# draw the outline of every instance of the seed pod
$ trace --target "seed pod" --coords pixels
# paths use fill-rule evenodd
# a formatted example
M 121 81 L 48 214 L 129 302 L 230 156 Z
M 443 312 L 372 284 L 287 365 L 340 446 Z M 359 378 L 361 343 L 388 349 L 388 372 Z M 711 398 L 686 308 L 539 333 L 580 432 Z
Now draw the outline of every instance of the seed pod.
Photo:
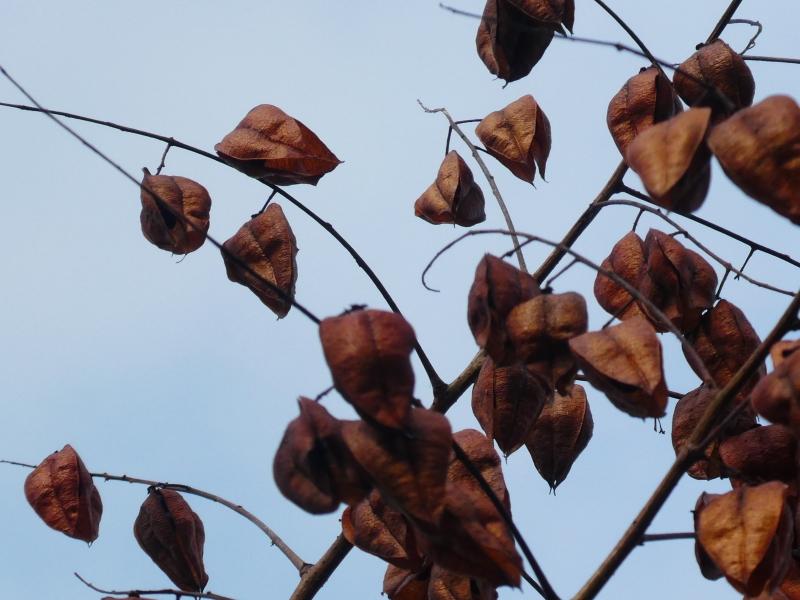
M 759 595 L 763 590 L 771 591 L 778 587 L 791 564 L 792 516 L 786 501 L 788 487 L 781 482 L 769 482 L 756 487 L 745 486 L 711 500 L 700 513 L 696 525 L 697 539 L 713 561 L 725 575 L 730 584 L 740 592 L 750 595 Z
M 757 484 L 772 480 L 778 480 L 790 483 L 796 480 L 798 473 L 796 458 L 798 440 L 788 427 L 778 424 L 756 427 L 726 440 L 720 445 L 719 454 L 729 474 L 748 484 Z
M 489 114 L 476 126 L 476 133 L 485 146 L 487 151 L 519 178 L 532 184 L 538 166 L 542 178 L 545 178 L 545 169 L 551 146 L 551 130 L 549 121 L 531 94 L 522 97 L 500 110 Z
M 35 512 L 48 526 L 69 536 L 90 543 L 97 539 L 103 507 L 99 493 L 93 483 L 92 478 L 77 452 L 68 443 L 62 449 L 48 456 L 27 476 L 24 486 L 25 496 Z
M 138 516 L 134 524 L 134 535 L 140 546 L 145 552 L 179 589 L 192 592 L 202 591 L 209 580 L 203 565 L 203 549 L 205 538 L 203 523 L 178 492 L 168 489 L 150 488 L 148 496 L 142 505 Z
M 740 111 L 714 128 L 707 139 L 709 146 L 730 179 L 747 194 L 795 223 L 800 225 L 800 106 L 789 96 L 778 95 L 769 97 L 753 106 Z
M 528 274 L 493 256 L 486 254 L 477 266 L 473 283 L 469 292 L 467 317 L 470 328 L 477 344 L 482 348 L 499 364 L 504 363 L 513 353 L 510 341 L 507 337 L 505 325 L 506 317 L 515 306 L 538 295 L 540 291 L 535 280 Z
M 464 429 L 453 434 L 453 441 L 459 445 L 470 461 L 480 472 L 498 498 L 506 508 L 510 510 L 510 497 L 503 477 L 501 461 L 490 439 L 475 429 Z M 450 459 L 447 477 L 448 481 L 452 483 L 464 482 L 467 487 L 473 487 L 477 485 L 474 477 L 464 465 L 453 453 Z
M 710 124 L 711 110 L 706 108 L 695 108 L 681 113 L 642 132 L 629 144 L 625 152 L 625 159 L 630 168 L 639 175 L 653 202 L 667 209 L 687 213 L 697 210 L 705 199 L 710 183 L 710 154 L 705 144 L 705 138 Z
M 391 600 L 428 600 L 428 588 L 429 570 L 418 573 L 389 564 L 384 577 L 383 588 L 383 593 Z
M 574 0 L 509 0 L 510 3 L 522 11 L 539 24 L 553 29 L 565 34 L 564 27 L 571 32 L 574 24 Z
M 770 354 L 773 364 L 773 369 L 776 368 L 793 353 L 800 348 L 800 340 L 783 340 L 773 344 L 770 350 Z
M 632 318 L 622 323 L 599 331 L 586 333 L 570 340 L 569 345 L 577 361 L 590 383 L 605 394 L 617 408 L 635 417 L 645 418 L 649 417 L 658 418 L 664 416 L 667 402 L 667 391 L 664 379 L 661 346 L 651 325 L 644 318 Z
M 677 99 L 668 78 L 655 67 L 650 67 L 631 77 L 609 103 L 607 114 L 607 124 L 612 137 L 623 157 L 627 148 L 637 135 L 656 124 L 669 118 L 676 113 Z
M 368 494 L 371 488 L 371 482 L 350 453 L 341 436 L 341 422 L 331 416 L 322 405 L 306 398 L 299 398 L 300 415 L 288 425 L 274 458 L 273 465 L 273 474 L 276 484 L 283 495 L 303 509 L 313 514 L 332 512 L 343 501 L 349 504 L 357 503 Z
M 142 207 L 140 219 L 143 234 L 146 239 L 158 247 L 176 254 L 187 254 L 196 250 L 204 243 L 209 226 L 211 200 L 207 190 L 200 184 L 190 179 L 178 176 L 152 175 L 145 168 L 140 195 Z M 175 213 L 181 216 L 183 220 L 177 217 Z
M 556 393 L 552 402 L 546 405 L 529 433 L 525 443 L 537 470 L 553 491 L 565 480 L 575 461 L 588 444 L 593 434 L 593 419 L 584 388 L 576 384 L 569 389 L 567 394 Z
M 304 183 L 316 185 L 320 178 L 337 167 L 341 162 L 314 133 L 301 122 L 291 117 L 274 105 L 262 104 L 250 110 L 237 127 L 215 146 L 216 153 L 227 163 L 251 176 L 275 185 L 288 185 Z
M 633 287 L 637 288 L 644 273 L 646 261 L 644 243 L 636 233 L 631 231 L 618 241 L 614 246 L 610 254 L 601 264 L 601 268 L 614 273 Z M 601 307 L 609 313 L 622 320 L 644 315 L 638 303 L 628 291 L 612 279 L 603 274 L 598 272 L 594 285 L 594 295 Z
M 294 234 L 280 206 L 276 203 L 272 203 L 262 212 L 243 225 L 236 234 L 224 243 L 222 255 L 229 280 L 247 287 L 271 310 L 280 318 L 285 317 L 291 307 L 294 298 L 297 275 L 296 255 L 298 250 Z M 242 267 L 240 263 L 247 265 L 249 271 Z M 274 287 L 266 285 L 263 280 L 271 283 Z M 258 275 L 254 276 L 250 271 Z
M 415 215 L 433 224 L 453 224 L 468 227 L 485 221 L 484 197 L 480 188 L 474 181 L 472 172 L 455 150 L 449 152 L 441 164 L 435 181 L 415 203 Z
M 695 537 L 694 548 L 696 561 L 704 578 L 711 580 L 717 580 L 724 577 L 724 573 L 720 570 L 710 557 L 698 540 Z M 693 511 L 693 520 L 695 532 L 697 531 L 699 518 L 701 513 L 711 501 L 721 496 L 721 494 L 712 494 L 704 492 L 700 494 Z
M 715 115 L 724 116 L 751 105 L 754 97 L 755 85 L 752 74 L 744 59 L 723 41 L 718 39 L 702 47 L 679 66 L 674 75 L 674 85 L 677 92 L 688 105 L 711 107 Z M 721 94 L 729 102 L 730 106 L 717 95 Z M 709 88 L 717 90 L 718 94 Z
M 469 576 L 450 571 L 438 565 L 434 564 L 431 569 L 427 600 L 496 600 L 497 596 L 496 590 L 486 582 L 470 578 Z
M 522 446 L 527 435 L 540 413 L 543 407 L 552 397 L 549 385 L 540 377 L 528 371 L 523 364 L 517 363 L 507 367 L 497 367 L 490 357 L 483 364 L 473 389 L 472 398 L 472 409 L 474 414 L 487 436 L 495 440 L 505 455 L 508 456 Z
M 541 25 L 507 0 L 487 0 L 476 36 L 476 45 L 479 56 L 489 71 L 507 82 L 515 81 L 526 76 L 543 56 L 554 35 L 552 28 Z
M 752 405 L 756 412 L 773 422 L 789 426 L 796 434 L 800 433 L 800 351 L 791 354 L 770 373 L 765 376 L 753 389 L 751 396 Z
M 357 310 L 338 317 L 325 318 L 320 325 L 319 332 L 326 361 L 330 369 L 335 387 L 363 418 L 387 427 L 399 429 L 404 427 L 408 421 L 414 384 L 414 375 L 409 356 L 415 344 L 415 335 L 412 328 L 402 316 L 396 313 L 376 310 Z

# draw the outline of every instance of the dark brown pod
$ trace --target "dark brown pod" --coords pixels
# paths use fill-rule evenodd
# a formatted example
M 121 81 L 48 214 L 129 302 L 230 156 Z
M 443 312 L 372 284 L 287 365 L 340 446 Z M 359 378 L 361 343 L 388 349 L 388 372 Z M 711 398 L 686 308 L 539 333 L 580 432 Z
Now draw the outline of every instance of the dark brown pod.
M 641 132 L 628 146 L 625 152 L 625 161 L 640 177 L 653 202 L 667 209 L 687 213 L 698 209 L 704 201 L 710 185 L 710 154 L 705 144 L 705 137 L 710 125 L 711 110 L 706 108 L 694 108 L 676 115 Z
M 203 550 L 205 535 L 202 521 L 178 492 L 168 489 L 151 488 L 134 524 L 134 535 L 140 546 L 145 552 L 179 589 L 192 592 L 203 591 L 208 581 L 208 577 L 203 564 Z
M 487 352 L 500 365 L 514 353 L 507 335 L 505 325 L 506 317 L 515 306 L 540 294 L 537 283 L 530 275 L 487 253 L 477 266 L 474 280 L 469 292 L 467 317 L 470 328 L 477 344 Z
M 496 589 L 486 582 L 474 579 L 468 576 L 448 570 L 438 565 L 434 564 L 431 569 L 427 600 L 495 600 L 497 596 Z
M 552 397 L 552 391 L 547 382 L 535 374 L 530 372 L 520 362 L 507 367 L 497 367 L 490 357 L 483 364 L 473 389 L 472 398 L 472 409 L 474 414 L 487 436 L 495 440 L 506 457 L 522 446 L 529 431 L 539 415 L 543 407 Z
M 674 87 L 681 97 L 689 106 L 704 106 L 711 107 L 715 114 L 722 116 L 729 114 L 752 104 L 755 90 L 755 83 L 751 72 L 744 59 L 722 40 L 718 39 L 710 44 L 704 45 L 688 59 L 680 64 L 674 75 Z M 709 87 L 714 88 L 719 94 L 712 92 Z M 718 94 L 724 96 L 725 100 L 721 99 Z
M 427 569 L 419 574 L 406 569 L 388 563 L 383 583 L 383 593 L 391 600 L 428 600 L 428 587 L 430 571 Z
M 97 539 L 103 508 L 100 496 L 89 473 L 77 452 L 68 443 L 62 449 L 48 456 L 27 476 L 24 486 L 25 495 L 29 503 L 37 514 L 48 526 L 69 536 L 90 543 Z
M 501 460 L 492 443 L 491 439 L 475 429 L 464 429 L 453 434 L 453 441 L 460 446 L 472 464 L 476 467 L 505 507 L 510 510 L 510 497 L 503 477 Z M 478 485 L 474 477 L 464 465 L 453 453 L 451 457 L 447 476 L 448 482 L 455 483 L 462 482 L 468 487 Z
M 800 349 L 800 340 L 782 340 L 773 344 L 770 350 L 770 355 L 773 364 L 773 368 L 776 368 L 793 353 Z
M 224 243 L 222 254 L 229 280 L 247 287 L 271 310 L 280 318 L 285 317 L 291 307 L 294 298 L 297 275 L 296 255 L 298 250 L 294 234 L 280 206 L 276 203 L 271 203 L 265 210 L 243 225 L 236 234 Z
M 306 398 L 299 398 L 300 415 L 289 423 L 275 455 L 273 463 L 273 474 L 276 484 L 283 495 L 306 511 L 315 514 L 333 512 L 342 501 L 351 504 L 358 502 L 368 494 L 371 488 L 371 482 L 351 455 L 341 436 L 341 422 L 329 414 L 321 404 Z
M 314 133 L 301 122 L 289 116 L 276 106 L 264 104 L 251 109 L 237 127 L 215 146 L 215 150 L 224 161 L 251 176 L 275 185 L 287 185 L 305 183 L 316 185 L 320 178 L 337 167 L 341 162 Z
M 669 118 L 676 112 L 676 97 L 668 78 L 655 67 L 651 67 L 642 71 L 628 80 L 610 102 L 607 111 L 607 124 L 612 137 L 623 157 L 627 148 L 637 135 L 656 124 Z
M 787 425 L 794 431 L 796 435 L 800 433 L 800 352 L 793 352 L 771 372 L 761 379 L 753 389 L 751 396 L 752 405 L 756 412 L 774 423 Z
M 509 0 L 510 3 L 518 8 L 535 21 L 540 24 L 558 31 L 565 34 L 564 27 L 571 33 L 574 25 L 574 0 Z
M 725 440 L 720 445 L 719 454 L 729 475 L 749 484 L 753 485 L 772 480 L 779 480 L 790 484 L 797 479 L 798 469 L 796 457 L 798 446 L 798 440 L 789 428 L 779 424 L 756 427 Z
M 485 146 L 487 151 L 519 178 L 532 184 L 537 166 L 543 179 L 545 176 L 546 163 L 551 149 L 551 130 L 548 118 L 531 95 L 525 95 L 502 109 L 489 114 L 476 126 L 476 133 Z
M 363 418 L 387 427 L 402 429 L 408 420 L 414 384 L 414 375 L 409 356 L 415 344 L 415 333 L 405 319 L 397 313 L 368 309 L 353 311 L 337 317 L 326 318 L 320 323 L 319 332 L 326 361 L 330 369 L 335 387 Z
M 602 269 L 612 272 L 634 288 L 638 288 L 640 282 L 645 272 L 646 260 L 644 243 L 635 232 L 631 231 L 621 238 L 614 246 L 610 254 L 601 264 Z M 621 285 L 603 273 L 598 272 L 594 285 L 594 295 L 601 307 L 609 313 L 622 320 L 638 316 L 646 316 L 633 296 Z
M 704 578 L 711 580 L 717 580 L 724 577 L 724 573 L 717 566 L 709 556 L 697 539 L 695 539 L 694 548 L 696 561 Z M 704 492 L 698 497 L 693 513 L 694 528 L 696 531 L 699 517 L 704 508 L 713 500 L 719 497 L 721 494 L 711 494 Z
M 209 226 L 211 199 L 206 189 L 198 183 L 185 177 L 161 175 L 153 175 L 145 168 L 140 195 L 142 207 L 140 215 L 141 228 L 146 239 L 158 247 L 176 254 L 187 254 L 196 250 L 204 243 Z
M 575 461 L 588 444 L 593 434 L 593 419 L 584 388 L 576 384 L 569 389 L 567 394 L 556 393 L 552 402 L 546 405 L 529 433 L 525 443 L 537 470 L 553 491 L 565 480 Z
M 468 227 L 485 221 L 484 197 L 480 187 L 475 183 L 471 170 L 454 149 L 447 154 L 440 167 L 435 181 L 415 203 L 415 215 L 433 224 L 453 224 Z

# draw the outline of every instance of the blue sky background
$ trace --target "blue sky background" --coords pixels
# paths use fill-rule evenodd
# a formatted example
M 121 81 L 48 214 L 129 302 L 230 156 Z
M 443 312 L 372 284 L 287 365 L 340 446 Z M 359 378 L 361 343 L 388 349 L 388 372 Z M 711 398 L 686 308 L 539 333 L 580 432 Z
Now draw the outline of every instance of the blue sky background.
M 162 133 L 209 150 L 256 104 L 273 103 L 307 123 L 345 163 L 314 187 L 296 186 L 289 191 L 338 228 L 383 278 L 442 376 L 450 381 L 476 352 L 465 318 L 467 289 L 481 254 L 506 251 L 508 240 L 481 238 L 463 244 L 441 261 L 429 280 L 443 292 L 433 295 L 420 287 L 419 273 L 435 251 L 462 231 L 413 218 L 413 202 L 435 177 L 444 149 L 446 126 L 441 115 L 424 115 L 415 100 L 448 108 L 456 118 L 479 118 L 526 94 L 533 93 L 552 123 L 553 141 L 547 181 L 528 186 L 490 162 L 519 229 L 559 239 L 620 161 L 604 123 L 608 100 L 645 62 L 610 49 L 556 41 L 530 76 L 503 89 L 475 56 L 476 21 L 446 13 L 433 2 L 212 2 L 208 1 L 70 2 L 4 0 L 0 6 L 0 62 L 45 105 Z M 338 514 L 313 518 L 282 498 L 271 479 L 271 460 L 285 426 L 297 413 L 295 397 L 315 394 L 331 385 L 314 326 L 295 310 L 280 323 L 246 288 L 228 282 L 219 253 L 208 244 L 181 262 L 146 242 L 139 231 L 139 191 L 42 116 L 1 108 L 2 156 L 0 163 L 0 403 L 0 457 L 36 463 L 69 441 L 91 469 L 190 484 L 233 499 L 260 515 L 309 563 L 322 554 L 339 530 Z M 568 598 L 599 564 L 674 458 L 669 437 L 616 410 L 600 393 L 588 391 L 596 425 L 593 439 L 554 498 L 522 449 L 504 465 L 517 522 L 559 593 Z M 100 586 L 121 589 L 160 587 L 169 584 L 132 537 L 132 524 L 147 491 L 142 487 L 97 481 L 105 506 L 100 538 L 91 548 L 46 528 L 29 509 L 21 490 L 26 471 L 7 466 L 0 469 L 0 579 L 4 598 L 77 600 L 98 597 L 71 576 L 74 570 Z M 288 597 L 298 580 L 290 565 L 256 528 L 233 513 L 199 498 L 187 498 L 207 526 L 206 561 L 211 590 L 243 600 Z M 282 202 L 300 245 L 297 298 L 320 316 L 335 315 L 352 303 L 385 306 L 353 261 L 329 236 L 295 208 Z M 736 598 L 728 584 L 701 579 L 689 542 L 679 541 L 638 547 L 600 596 L 606 599 Z M 614 0 L 615 7 L 661 58 L 680 63 L 710 32 L 728 2 L 722 0 L 651 2 Z M 211 234 L 225 240 L 264 202 L 265 187 L 226 167 L 173 149 L 164 173 L 188 176 L 206 185 L 213 199 Z M 715 165 L 711 192 L 699 215 L 795 254 L 795 226 L 739 193 Z M 745 1 L 736 16 L 759 19 L 766 27 L 754 54 L 800 56 L 796 32 L 800 8 L 793 0 Z M 378 598 L 384 569 L 380 560 L 352 551 L 319 598 Z M 96 126 L 75 124 L 82 133 L 133 172 L 157 166 L 164 145 Z M 699 492 L 727 489 L 727 483 L 684 479 L 651 529 L 652 533 L 691 529 L 691 509 Z M 761 334 L 767 331 L 788 300 L 730 279 L 723 295 L 743 308 Z M 631 225 L 635 210 L 614 207 L 601 214 L 576 248 L 600 261 Z M 780 92 L 800 97 L 798 67 L 750 62 L 757 84 L 756 99 Z M 577 0 L 575 34 L 628 42 L 623 32 L 589 0 Z M 748 265 L 748 273 L 790 289 L 798 287 L 797 272 L 758 253 Z M 698 384 L 672 339 L 664 337 L 669 388 L 686 392 Z M 579 290 L 590 299 L 590 326 L 597 328 L 608 318 L 591 299 L 592 274 L 578 266 L 557 281 L 557 290 Z M 744 260 L 748 248 L 694 225 L 697 237 L 735 264 Z M 465 395 L 450 415 L 454 428 L 477 427 Z M 502 218 L 476 168 L 472 168 L 487 197 L 487 226 L 502 226 Z M 737 24 L 723 35 L 736 49 L 743 48 L 752 30 Z M 343 400 L 331 394 L 325 405 L 341 418 L 353 415 Z M 8 83 L 0 80 L 0 100 L 24 102 Z M 420 368 L 416 395 L 428 402 L 431 392 Z M 502 600 L 535 596 L 525 588 L 501 591 Z M 548 251 L 529 246 L 528 263 L 535 266 Z M 481 2 L 453 0 L 460 9 L 481 11 Z M 657 222 L 644 216 L 640 231 Z M 639 188 L 635 174 L 625 180 Z

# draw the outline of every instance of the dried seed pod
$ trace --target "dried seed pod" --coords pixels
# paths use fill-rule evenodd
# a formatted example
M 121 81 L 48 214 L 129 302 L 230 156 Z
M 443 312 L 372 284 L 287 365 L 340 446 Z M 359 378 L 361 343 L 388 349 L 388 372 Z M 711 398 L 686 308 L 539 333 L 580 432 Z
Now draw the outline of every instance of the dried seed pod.
M 496 589 L 486 582 L 474 579 L 468 576 L 448 570 L 438 565 L 434 564 L 431 569 L 427 600 L 496 600 L 497 596 Z
M 652 326 L 644 318 L 632 318 L 622 323 L 599 331 L 586 333 L 570 340 L 569 345 L 579 365 L 592 385 L 606 394 L 615 406 L 632 416 L 644 418 L 650 417 L 657 418 L 664 416 L 667 402 L 667 388 L 664 380 L 661 345 Z
M 800 434 L 800 351 L 791 354 L 762 379 L 758 383 L 753 389 L 751 396 L 752 405 L 756 412 L 774 423 L 788 425 L 796 434 Z
M 420 526 L 436 528 L 443 509 L 447 469 L 450 456 L 452 439 L 449 423 L 443 415 L 426 409 L 412 409 L 406 428 L 401 432 L 389 429 L 378 429 L 362 421 L 343 422 L 342 435 L 353 456 L 368 474 L 386 502 Z
M 297 275 L 296 255 L 298 250 L 294 234 L 280 206 L 276 203 L 272 203 L 262 212 L 243 225 L 236 234 L 224 243 L 222 255 L 229 280 L 247 287 L 271 310 L 280 318 L 285 317 L 291 307 L 294 298 Z M 264 280 L 270 283 L 275 287 L 265 285 Z M 241 263 L 247 266 L 249 270 L 242 267 Z
M 691 342 L 694 348 L 719 387 L 725 386 L 758 346 L 761 340 L 741 310 L 727 300 L 720 300 L 713 308 L 704 314 Z M 758 372 L 751 378 L 740 393 L 747 393 L 765 372 L 763 365 Z M 690 366 L 700 375 L 699 370 L 690 362 Z
M 422 568 L 423 558 L 418 554 L 413 528 L 402 514 L 385 503 L 376 489 L 363 500 L 345 509 L 342 518 L 343 535 L 349 542 L 363 551 L 378 557 L 396 566 L 417 572 Z
M 786 501 L 788 487 L 781 482 L 769 482 L 756 487 L 745 486 L 711 500 L 700 513 L 696 525 L 697 539 L 713 561 L 722 571 L 731 585 L 739 591 L 749 595 L 757 595 L 766 589 L 770 591 L 778 587 L 791 564 L 792 516 Z
M 140 195 L 142 207 L 140 219 L 143 234 L 148 241 L 160 248 L 176 254 L 187 254 L 196 250 L 204 243 L 209 226 L 211 199 L 206 188 L 193 180 L 179 176 L 153 175 L 145 168 Z M 184 219 L 176 217 L 176 213 Z
M 798 447 L 798 440 L 788 427 L 777 424 L 772 425 L 756 427 L 723 441 L 719 449 L 720 457 L 730 475 L 749 484 L 757 484 L 772 480 L 779 480 L 790 484 L 797 479 L 798 469 L 796 458 Z
M 287 185 L 305 183 L 316 185 L 320 178 L 338 166 L 341 162 L 314 133 L 301 122 L 291 117 L 274 105 L 263 104 L 252 108 L 233 131 L 227 135 L 215 147 L 217 154 L 227 163 L 251 176 L 275 185 Z
M 770 354 L 773 364 L 773 368 L 776 368 L 793 353 L 800 348 L 800 340 L 783 340 L 773 344 L 770 350 Z
M 522 446 L 527 435 L 540 413 L 543 407 L 552 397 L 551 389 L 545 380 L 527 370 L 524 365 L 517 363 L 507 367 L 497 367 L 490 357 L 483 364 L 473 389 L 472 398 L 472 409 L 474 414 L 487 436 L 495 440 L 505 455 L 508 456 Z
M 474 181 L 472 172 L 455 150 L 447 154 L 440 167 L 435 181 L 415 203 L 415 215 L 433 224 L 453 224 L 468 227 L 485 221 L 484 197 L 480 188 Z
M 717 580 L 724 577 L 724 573 L 717 566 L 710 557 L 698 540 L 695 537 L 694 549 L 696 561 L 700 569 L 702 576 L 709 580 Z M 697 530 L 699 517 L 702 512 L 711 501 L 721 496 L 721 494 L 711 494 L 704 492 L 698 497 L 693 513 L 693 520 L 695 532 Z
M 384 577 L 383 588 L 383 593 L 391 600 L 428 600 L 428 588 L 429 570 L 418 573 L 389 564 Z
M 477 266 L 473 283 L 469 292 L 467 317 L 470 328 L 477 344 L 482 348 L 498 363 L 503 363 L 513 352 L 507 336 L 505 325 L 506 317 L 515 306 L 538 295 L 539 291 L 537 283 L 530 275 L 487 253 Z
M 751 107 L 741 110 L 714 128 L 708 138 L 708 145 L 730 179 L 747 194 L 795 223 L 800 225 L 800 107 L 791 97 L 779 95 L 769 97 Z
M 368 494 L 372 484 L 350 453 L 341 436 L 341 422 L 329 414 L 327 410 L 317 402 L 301 397 L 298 402 L 301 414 L 289 423 L 275 455 L 273 463 L 273 475 L 280 492 L 294 503 L 311 514 L 320 514 L 334 511 L 342 501 L 351 504 L 357 503 Z
M 202 591 L 209 580 L 203 565 L 203 549 L 205 538 L 203 523 L 178 492 L 168 489 L 150 488 L 148 496 L 142 505 L 134 525 L 134 535 L 140 546 L 145 552 L 179 589 L 192 592 Z
M 490 439 L 480 432 L 474 429 L 464 429 L 453 434 L 453 441 L 459 445 L 470 461 L 481 473 L 483 477 L 506 508 L 510 510 L 510 497 L 503 477 L 501 461 Z M 467 487 L 478 485 L 473 476 L 461 462 L 453 455 L 450 460 L 447 477 L 448 481 L 452 483 L 464 482 Z
M 744 59 L 722 40 L 718 39 L 702 47 L 679 66 L 674 75 L 674 87 L 681 97 L 689 106 L 704 106 L 711 107 L 715 114 L 722 116 L 751 105 L 754 97 L 755 85 L 752 74 Z M 730 104 L 722 100 L 717 94 L 722 95 Z M 719 93 L 714 93 L 710 87 Z
M 667 209 L 686 213 L 697 210 L 705 199 L 710 183 L 710 154 L 705 144 L 705 138 L 710 124 L 711 110 L 706 108 L 693 108 L 655 125 L 640 133 L 628 146 L 625 152 L 625 159 L 630 168 L 639 175 L 653 202 Z
M 574 0 L 509 0 L 509 2 L 527 15 L 539 24 L 554 29 L 564 34 L 564 27 L 571 32 L 574 24 Z
M 610 101 L 607 112 L 607 125 L 614 141 L 623 157 L 627 148 L 637 135 L 654 125 L 671 117 L 676 111 L 677 99 L 668 78 L 655 67 L 651 67 L 630 78 Z
M 525 95 L 502 109 L 489 114 L 476 126 L 476 133 L 485 146 L 487 151 L 519 178 L 532 184 L 538 166 L 542 178 L 545 178 L 545 169 L 551 146 L 551 130 L 548 118 L 531 95 Z
M 525 443 L 537 470 L 553 491 L 565 480 L 575 461 L 588 444 L 593 434 L 593 419 L 584 388 L 576 384 L 569 389 L 567 394 L 556 393 L 552 402 L 546 405 L 529 433 Z
M 646 261 L 644 243 L 635 232 L 630 231 L 614 245 L 610 254 L 601 264 L 601 268 L 614 273 L 633 287 L 637 288 L 645 270 Z M 642 311 L 639 304 L 627 290 L 608 276 L 598 272 L 594 285 L 594 295 L 601 307 L 609 313 L 620 319 L 624 320 L 638 316 L 646 316 Z
M 539 61 L 554 37 L 554 29 L 538 23 L 508 0 L 487 0 L 476 36 L 476 45 L 479 56 L 487 68 L 489 72 L 509 82 L 524 78 Z
M 408 322 L 398 313 L 367 309 L 353 311 L 337 317 L 326 318 L 320 323 L 319 332 L 326 361 L 330 369 L 335 387 L 363 418 L 384 426 L 398 429 L 403 428 L 408 421 L 414 384 L 414 375 L 409 356 L 415 344 L 415 334 Z
M 25 495 L 30 505 L 37 514 L 48 526 L 69 536 L 90 543 L 97 539 L 103 507 L 99 493 L 93 483 L 92 478 L 78 454 L 68 443 L 62 449 L 48 456 L 27 476 L 24 486 Z
M 674 409 L 672 423 L 672 442 L 676 455 L 684 448 L 694 429 L 714 397 L 715 393 L 704 385 L 684 395 L 677 403 Z M 722 464 L 718 453 L 720 440 L 742 433 L 756 426 L 755 415 L 751 409 L 747 408 L 738 412 L 736 417 L 726 426 L 719 439 L 713 440 L 704 451 L 705 458 L 697 461 L 688 468 L 687 472 L 692 478 L 704 480 L 712 479 L 720 476 L 722 472 Z

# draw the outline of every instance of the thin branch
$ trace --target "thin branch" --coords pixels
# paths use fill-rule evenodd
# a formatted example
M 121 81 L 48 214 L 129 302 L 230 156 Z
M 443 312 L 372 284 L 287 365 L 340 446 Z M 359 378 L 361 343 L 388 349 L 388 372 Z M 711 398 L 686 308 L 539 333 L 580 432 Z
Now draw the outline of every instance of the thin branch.
M 457 401 L 470 385 L 474 383 L 483 364 L 486 358 L 485 352 L 481 349 L 473 358 L 465 368 L 440 394 L 435 396 L 431 409 L 443 414 L 447 412 L 452 405 Z
M 694 532 L 677 532 L 675 533 L 649 534 L 644 534 L 641 538 L 639 545 L 643 545 L 649 542 L 679 540 L 695 540 L 696 536 Z
M 596 596 L 631 552 L 639 543 L 643 535 L 689 466 L 695 461 L 696 453 L 703 448 L 700 444 L 718 420 L 725 412 L 745 383 L 756 372 L 767 356 L 772 345 L 783 337 L 796 323 L 800 300 L 800 291 L 793 299 L 774 327 L 722 390 L 717 392 L 693 430 L 686 445 L 678 454 L 675 461 L 655 490 L 611 552 L 579 592 L 574 596 L 573 600 L 591 600 Z
M 310 600 L 321 588 L 327 581 L 331 575 L 352 549 L 352 545 L 340 534 L 324 554 L 313 566 L 309 567 L 301 578 L 300 582 L 291 596 L 289 600 Z
M 742 57 L 744 60 L 753 61 L 770 62 L 779 63 L 796 64 L 800 64 L 800 59 L 798 58 L 775 57 L 771 56 L 743 55 Z
M 505 220 L 508 231 L 511 232 L 512 241 L 515 245 L 517 259 L 521 270 L 527 273 L 527 267 L 522 253 L 519 247 L 519 243 L 512 219 L 493 176 L 480 155 L 476 147 L 451 116 L 446 108 L 439 108 L 431 109 L 427 107 L 418 99 L 417 101 L 422 109 L 427 113 L 441 113 L 445 116 L 449 123 L 450 129 L 458 134 L 470 150 L 474 159 L 481 169 L 497 201 Z
M 719 38 L 724 30 L 731 21 L 736 11 L 739 7 L 742 1 L 743 0 L 733 0 L 726 9 L 713 29 L 706 41 L 707 45 Z
M 107 473 L 94 472 L 89 474 L 94 478 L 101 479 L 105 481 L 117 481 L 148 486 L 163 489 L 169 489 L 204 498 L 224 506 L 240 515 L 258 527 L 270 540 L 273 546 L 277 547 L 289 560 L 301 575 L 310 565 L 300 558 L 281 538 L 278 534 L 252 513 L 240 505 L 219 496 L 188 485 L 155 481 L 124 475 L 114 475 Z M 7 460 L 0 460 L 1 463 L 35 469 L 36 465 Z
M 626 22 L 602 0 L 594 0 L 596 4 L 597 4 L 606 12 L 620 25 L 636 44 L 640 49 L 642 53 L 661 74 L 664 75 L 664 73 L 660 62 L 650 51 L 644 43 Z M 668 82 L 672 85 L 670 79 L 666 78 Z
M 758 20 L 744 19 L 731 19 L 728 24 L 746 24 L 757 29 L 756 33 L 751 37 L 746 46 L 739 54 L 743 56 L 743 55 L 756 46 L 757 39 L 763 33 L 763 26 Z
M 85 579 L 75 571 L 74 576 L 90 589 L 99 593 L 117 596 L 136 597 L 143 595 L 173 595 L 177 600 L 183 597 L 202 598 L 213 600 L 233 600 L 232 598 L 209 592 L 195 592 L 173 589 L 135 590 L 110 590 L 97 587 Z

